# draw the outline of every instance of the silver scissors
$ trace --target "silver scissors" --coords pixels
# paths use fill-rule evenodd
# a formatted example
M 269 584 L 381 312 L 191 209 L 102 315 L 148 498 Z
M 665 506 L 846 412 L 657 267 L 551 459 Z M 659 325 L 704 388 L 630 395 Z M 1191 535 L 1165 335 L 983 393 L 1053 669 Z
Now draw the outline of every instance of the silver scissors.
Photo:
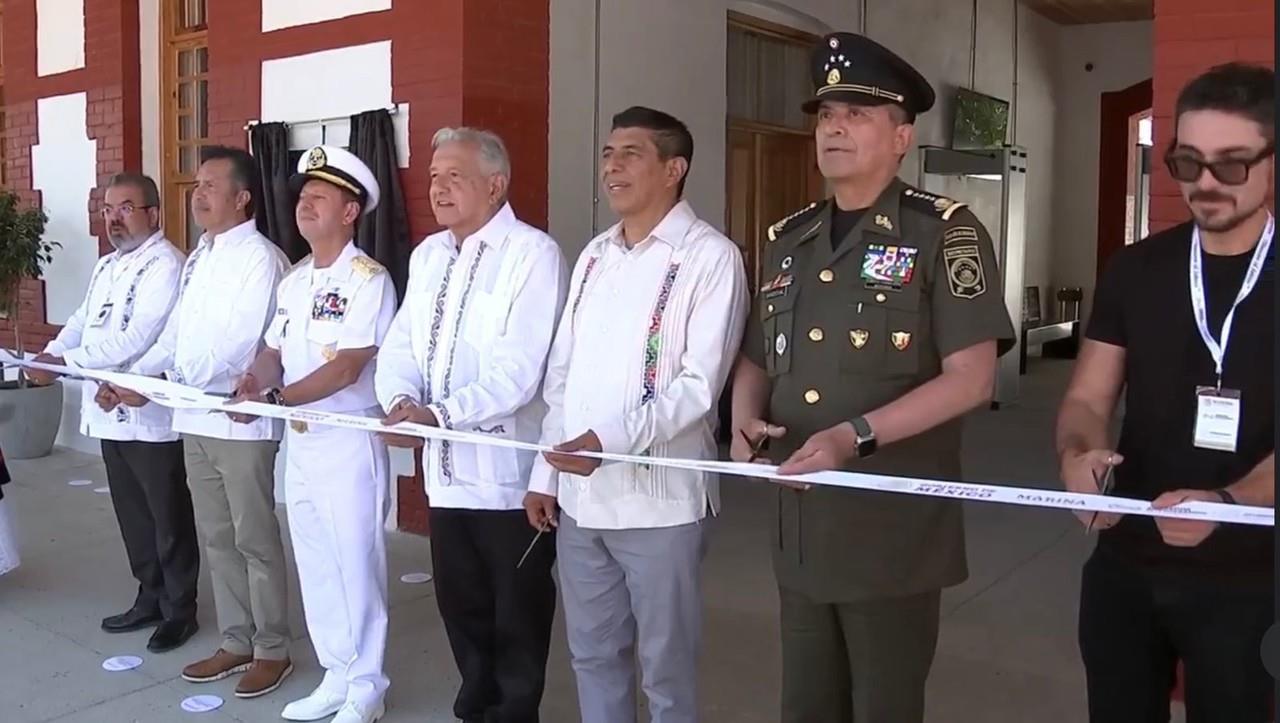
M 1114 486 L 1114 471 L 1115 467 L 1111 457 L 1108 457 L 1106 470 L 1100 480 L 1096 470 L 1093 474 L 1095 484 L 1098 488 L 1100 494 L 1104 496 L 1109 495 Z M 1091 533 L 1096 522 L 1099 512 L 1095 510 L 1086 529 L 1086 534 Z
M 548 530 L 549 524 L 549 519 L 543 521 L 542 525 L 538 530 L 535 536 L 517 563 L 516 568 L 519 569 L 532 551 L 543 534 Z

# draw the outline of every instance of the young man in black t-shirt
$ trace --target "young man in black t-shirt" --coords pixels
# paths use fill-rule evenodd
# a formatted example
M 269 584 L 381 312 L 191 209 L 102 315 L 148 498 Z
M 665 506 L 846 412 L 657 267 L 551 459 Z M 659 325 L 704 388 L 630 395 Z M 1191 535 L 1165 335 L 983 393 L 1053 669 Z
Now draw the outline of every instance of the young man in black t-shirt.
M 1165 161 L 1195 219 L 1117 252 L 1097 285 L 1093 315 L 1059 418 L 1057 435 L 1062 477 L 1069 491 L 1092 493 L 1113 464 L 1116 495 L 1153 501 L 1158 508 L 1194 500 L 1274 507 L 1275 359 L 1273 218 L 1267 207 L 1274 177 L 1274 71 L 1236 63 L 1211 70 L 1185 86 L 1177 101 L 1175 137 Z M 1174 519 L 1103 514 L 1092 521 L 1100 541 L 1083 571 L 1078 641 L 1086 669 L 1091 723 L 1165 723 L 1178 661 L 1185 666 L 1187 722 L 1260 723 L 1270 720 L 1271 683 L 1260 661 L 1260 641 L 1273 619 L 1273 529 Z M 1121 391 L 1126 405 L 1118 447 L 1112 450 L 1107 432 Z M 1226 414 L 1216 420 L 1203 411 L 1211 407 Z M 1094 514 L 1079 513 L 1086 525 Z

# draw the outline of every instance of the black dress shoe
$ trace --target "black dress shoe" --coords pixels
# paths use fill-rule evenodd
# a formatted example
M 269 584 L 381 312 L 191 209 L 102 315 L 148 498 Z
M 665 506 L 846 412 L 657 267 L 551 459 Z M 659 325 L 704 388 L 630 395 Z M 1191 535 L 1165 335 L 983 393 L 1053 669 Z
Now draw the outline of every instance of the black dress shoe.
M 155 653 L 160 653 L 175 649 L 181 646 L 195 634 L 199 628 L 197 621 L 192 618 L 183 620 L 168 620 L 161 623 L 151 637 L 147 646 L 148 650 Z
M 135 607 L 124 613 L 104 618 L 101 624 L 102 630 L 112 633 L 119 633 L 132 631 L 156 625 L 163 621 L 163 617 L 159 610 L 146 610 Z

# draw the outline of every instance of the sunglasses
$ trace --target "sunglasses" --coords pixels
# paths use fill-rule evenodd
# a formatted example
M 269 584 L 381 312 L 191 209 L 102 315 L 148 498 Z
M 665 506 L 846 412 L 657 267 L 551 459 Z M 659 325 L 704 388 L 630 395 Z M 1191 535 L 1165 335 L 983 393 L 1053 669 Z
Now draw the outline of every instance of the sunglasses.
M 1270 144 L 1252 159 L 1235 158 L 1212 161 L 1205 161 L 1172 149 L 1165 157 L 1165 162 L 1170 174 L 1176 181 L 1184 183 L 1196 183 L 1201 177 L 1206 168 L 1217 181 L 1225 185 L 1237 186 L 1246 183 L 1253 167 L 1274 154 L 1274 147 Z

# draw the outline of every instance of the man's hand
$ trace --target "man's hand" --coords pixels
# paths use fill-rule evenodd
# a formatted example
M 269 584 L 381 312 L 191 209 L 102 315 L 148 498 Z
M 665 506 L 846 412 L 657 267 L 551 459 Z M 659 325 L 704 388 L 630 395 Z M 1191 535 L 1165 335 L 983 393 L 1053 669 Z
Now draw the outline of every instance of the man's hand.
M 395 405 L 382 423 L 387 427 L 402 422 L 410 422 L 438 428 L 439 424 L 433 412 L 429 409 L 420 406 L 409 399 L 404 399 Z M 391 446 L 403 448 L 419 448 L 424 446 L 425 440 L 415 436 L 381 432 L 380 436 Z
M 121 404 L 121 398 L 112 386 L 108 383 L 100 383 L 94 398 L 94 400 L 104 412 L 110 412 Z
M 840 469 L 856 457 L 857 435 L 851 423 L 845 422 L 814 434 L 808 439 L 804 445 L 779 467 L 779 473 L 785 475 L 797 475 L 815 472 Z M 811 485 L 777 480 L 783 484 L 800 489 L 809 489 Z
M 764 464 L 772 464 L 772 461 L 761 456 L 756 456 L 753 450 L 761 446 L 762 441 L 766 439 L 781 439 L 787 432 L 787 428 L 769 424 L 765 420 L 753 419 L 745 422 L 736 430 L 731 440 L 730 455 L 732 461 L 743 463 L 749 463 L 758 462 Z
M 1101 493 L 1096 482 L 1104 477 L 1109 466 L 1116 466 L 1123 462 L 1123 456 L 1109 450 L 1092 450 L 1084 453 L 1069 451 L 1064 453 L 1060 466 L 1060 475 L 1067 490 L 1075 493 L 1092 494 Z M 1095 521 L 1093 511 L 1074 511 L 1075 516 L 1087 527 L 1093 520 L 1093 529 L 1097 530 L 1110 528 L 1119 522 L 1123 515 L 1114 513 L 1097 513 Z
M 558 510 L 557 499 L 552 496 L 535 492 L 528 492 L 525 497 L 523 503 L 530 525 L 538 530 L 543 530 L 548 524 L 552 527 L 558 527 Z
M 31 382 L 37 386 L 47 386 L 53 383 L 57 377 L 55 373 L 43 370 L 25 368 L 21 371 Z M 39 363 L 62 366 L 66 366 L 63 358 L 45 353 L 41 353 L 33 358 L 32 361 Z
M 253 374 L 245 374 L 239 379 L 234 390 L 233 396 L 226 404 L 230 405 L 238 402 L 249 401 L 261 401 L 261 385 Z M 227 411 L 227 416 L 234 422 L 241 424 L 247 424 L 257 420 L 259 416 Z
M 138 408 L 150 403 L 148 399 L 135 391 L 116 386 L 112 386 L 112 390 L 121 402 L 128 406 Z
M 1204 542 L 1217 527 L 1219 523 L 1213 522 L 1173 518 L 1155 517 L 1155 521 L 1165 543 L 1175 547 L 1195 547 Z M 1183 489 L 1164 493 L 1151 502 L 1154 509 L 1166 509 L 1189 501 L 1222 502 L 1221 498 L 1214 492 L 1206 490 Z
M 544 453 L 544 457 L 550 465 L 559 471 L 585 477 L 590 476 L 601 464 L 601 460 L 567 454 Z M 602 452 L 602 444 L 594 431 L 589 430 L 583 435 L 563 443 L 555 447 L 556 452 L 569 453 L 583 451 Z

